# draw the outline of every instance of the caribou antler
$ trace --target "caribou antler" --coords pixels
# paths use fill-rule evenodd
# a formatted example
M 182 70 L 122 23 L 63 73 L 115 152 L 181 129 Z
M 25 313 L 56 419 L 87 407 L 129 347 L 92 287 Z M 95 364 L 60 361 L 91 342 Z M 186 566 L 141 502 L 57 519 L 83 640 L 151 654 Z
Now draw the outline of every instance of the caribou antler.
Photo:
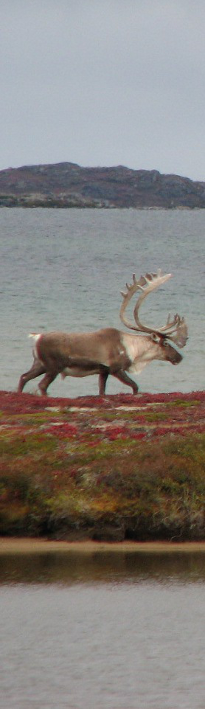
M 188 330 L 184 317 L 180 318 L 181 317 L 177 314 L 176 313 L 175 320 L 175 327 L 173 327 L 171 331 L 173 335 L 169 334 L 168 330 L 164 333 L 166 337 L 173 341 L 179 348 L 183 348 L 186 344 L 188 337 Z
M 123 302 L 120 311 L 120 317 L 123 323 L 128 327 L 134 330 L 152 333 L 155 332 L 159 332 L 159 328 L 156 330 L 155 328 L 146 326 L 140 322 L 138 315 L 139 310 L 140 306 L 147 295 L 152 291 L 157 289 L 163 283 L 170 278 L 172 274 L 168 274 L 162 275 L 160 268 L 157 273 L 148 273 L 144 276 L 141 276 L 137 282 L 136 278 L 134 273 L 133 276 L 133 283 L 130 285 L 126 282 L 127 291 L 126 293 L 122 292 L 121 293 L 123 297 Z M 134 316 L 136 325 L 127 320 L 124 315 L 125 310 L 129 302 L 138 289 L 141 291 L 141 295 L 139 297 L 134 310 Z M 162 329 L 167 328 L 167 323 Z
M 148 273 L 137 281 L 134 273 L 132 285 L 126 284 L 127 289 L 126 293 L 122 292 L 123 302 L 120 311 L 120 317 L 122 321 L 127 327 L 136 331 L 159 334 L 172 340 L 180 347 L 184 347 L 187 339 L 187 327 L 184 318 L 181 318 L 177 313 L 172 321 L 169 314 L 166 324 L 160 328 L 154 328 L 143 324 L 139 319 L 139 309 L 146 296 L 151 292 L 155 290 L 169 279 L 172 274 L 167 274 L 163 275 L 161 269 L 158 269 L 157 273 Z M 142 291 L 134 308 L 134 315 L 136 326 L 127 319 L 124 314 L 130 300 L 137 291 Z

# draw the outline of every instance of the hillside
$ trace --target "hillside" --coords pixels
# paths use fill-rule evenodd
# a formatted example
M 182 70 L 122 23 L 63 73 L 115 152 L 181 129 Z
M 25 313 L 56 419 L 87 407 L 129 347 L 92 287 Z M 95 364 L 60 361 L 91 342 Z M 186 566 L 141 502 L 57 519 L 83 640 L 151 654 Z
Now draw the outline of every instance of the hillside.
M 205 183 L 192 181 L 188 178 L 170 174 L 164 175 L 156 170 L 133 170 L 123 166 L 111 167 L 82 167 L 74 163 L 65 162 L 57 164 L 26 166 L 15 168 L 10 168 L 0 171 L 0 206 L 14 207 L 18 206 L 29 207 L 71 207 L 140 208 L 205 208 Z

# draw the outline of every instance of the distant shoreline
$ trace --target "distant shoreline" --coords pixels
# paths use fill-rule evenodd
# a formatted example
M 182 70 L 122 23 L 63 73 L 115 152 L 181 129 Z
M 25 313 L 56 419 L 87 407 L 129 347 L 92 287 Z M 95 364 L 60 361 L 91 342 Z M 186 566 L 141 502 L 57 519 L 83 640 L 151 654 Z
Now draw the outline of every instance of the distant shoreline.
M 87 210 L 92 209 L 97 210 L 101 209 L 110 210 L 114 210 L 118 209 L 122 210 L 133 209 L 137 211 L 196 211 L 205 209 L 205 205 L 200 206 L 196 205 L 191 206 L 187 205 L 165 206 L 166 205 L 158 206 L 152 206 L 146 205 L 142 206 L 110 205 L 91 203 L 93 204 L 85 204 L 81 202 L 75 204 L 64 202 L 55 201 L 55 200 L 50 201 L 36 200 L 31 198 L 27 200 L 23 199 L 15 200 L 12 196 L 8 198 L 7 203 L 0 194 L 0 209 L 11 209 L 15 208 L 30 209 L 60 209 L 64 210 L 69 209 L 83 209 Z
M 134 170 L 121 165 L 110 167 L 85 167 L 69 162 L 41 165 L 32 165 L 6 169 L 0 171 L 0 207 L 51 208 L 91 208 L 104 209 L 123 208 L 146 209 L 186 209 L 205 208 L 205 183 L 192 180 L 186 177 L 170 174 L 162 174 L 157 170 Z

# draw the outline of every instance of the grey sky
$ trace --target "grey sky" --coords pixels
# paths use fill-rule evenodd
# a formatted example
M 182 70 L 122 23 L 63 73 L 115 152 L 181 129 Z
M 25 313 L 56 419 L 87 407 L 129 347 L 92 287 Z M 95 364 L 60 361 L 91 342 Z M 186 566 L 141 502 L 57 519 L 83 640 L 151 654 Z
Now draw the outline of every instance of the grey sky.
M 174 173 L 205 181 L 205 0 L 0 0 L 1 113 L 0 122 L 1 143 L 0 169 L 30 164 L 70 161 L 86 166 L 108 166 L 122 164 L 135 169 L 157 169 L 165 173 Z

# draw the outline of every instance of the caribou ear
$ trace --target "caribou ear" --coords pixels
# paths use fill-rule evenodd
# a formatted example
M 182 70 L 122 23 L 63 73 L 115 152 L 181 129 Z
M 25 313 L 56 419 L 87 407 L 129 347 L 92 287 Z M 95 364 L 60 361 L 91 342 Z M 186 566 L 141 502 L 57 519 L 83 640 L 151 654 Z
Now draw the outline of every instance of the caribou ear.
M 158 334 L 153 332 L 151 335 L 151 337 L 152 341 L 158 343 L 160 342 L 160 338 Z

